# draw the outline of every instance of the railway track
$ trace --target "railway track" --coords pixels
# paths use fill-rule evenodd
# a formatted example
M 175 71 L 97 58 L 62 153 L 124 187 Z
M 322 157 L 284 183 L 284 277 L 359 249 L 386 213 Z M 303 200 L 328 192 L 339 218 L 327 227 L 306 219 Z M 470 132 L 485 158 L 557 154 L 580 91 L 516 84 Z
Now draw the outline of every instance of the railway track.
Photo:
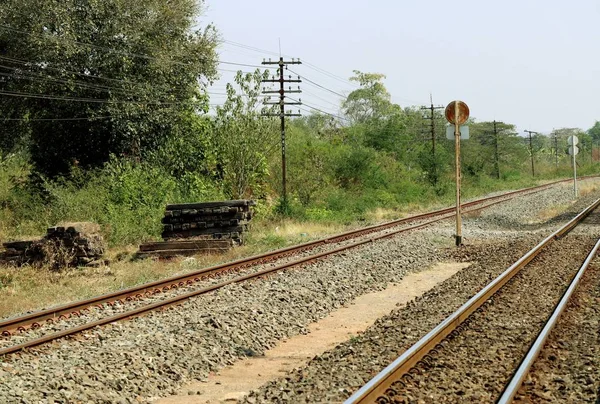
M 0 323 L 0 333 L 6 338 L 0 348 L 0 355 L 4 355 L 70 335 L 98 326 L 140 315 L 147 312 L 179 303 L 185 300 L 217 289 L 232 283 L 243 281 L 308 263 L 339 252 L 384 238 L 393 236 L 401 232 L 418 229 L 453 216 L 454 208 L 448 208 L 356 230 L 330 237 L 217 266 L 81 301 L 76 302 L 5 320 Z M 555 184 L 551 183 L 540 186 L 507 193 L 470 202 L 463 205 L 466 212 L 479 210 L 524 194 L 529 194 L 541 191 Z M 79 324 L 69 328 L 64 327 L 56 332 L 44 331 L 44 328 L 56 328 L 56 323 L 68 319 Z M 87 314 L 95 308 L 107 311 L 105 315 L 91 321 L 86 320 Z M 10 345 L 6 343 L 14 334 L 22 340 L 29 334 L 28 330 L 35 336 L 25 341 Z M 285 260 L 282 264 L 261 269 L 261 265 L 272 264 L 278 260 Z M 252 272 L 242 276 L 233 276 L 241 271 Z M 220 277 L 229 278 L 221 282 L 215 282 Z M 298 259 L 289 259 L 296 255 L 304 255 Z M 125 308 L 129 305 L 137 306 L 130 310 Z M 306 254 L 315 250 L 322 250 L 314 254 Z M 406 226 L 412 223 L 417 223 L 411 226 Z
M 402 354 L 388 366 L 346 400 L 345 404 L 360 403 L 449 402 L 456 401 L 494 402 L 508 403 L 512 401 L 532 364 L 586 269 L 600 246 L 597 234 L 593 237 L 569 233 L 600 206 L 599 198 L 566 224 L 543 240 Z

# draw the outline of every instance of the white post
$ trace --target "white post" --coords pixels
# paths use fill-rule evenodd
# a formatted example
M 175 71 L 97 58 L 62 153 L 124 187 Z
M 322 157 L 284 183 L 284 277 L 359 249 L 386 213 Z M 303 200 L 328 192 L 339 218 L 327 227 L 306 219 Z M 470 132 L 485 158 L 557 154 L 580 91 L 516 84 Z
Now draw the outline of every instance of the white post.
M 572 147 L 573 155 L 573 161 L 574 181 L 574 195 L 576 199 L 578 196 L 577 183 L 577 179 L 576 160 L 576 147 L 578 147 L 574 144 Z

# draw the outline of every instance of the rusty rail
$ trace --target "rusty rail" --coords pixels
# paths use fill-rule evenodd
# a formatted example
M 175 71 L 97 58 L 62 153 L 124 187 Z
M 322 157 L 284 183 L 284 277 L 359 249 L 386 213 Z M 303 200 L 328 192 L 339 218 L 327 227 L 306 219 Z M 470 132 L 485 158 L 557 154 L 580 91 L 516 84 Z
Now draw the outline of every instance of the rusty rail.
M 132 318 L 159 308 L 163 308 L 180 303 L 190 298 L 211 292 L 230 284 L 241 282 L 298 266 L 307 264 L 318 260 L 330 255 L 340 252 L 379 240 L 391 237 L 400 233 L 418 229 L 425 227 L 433 223 L 453 217 L 453 213 L 446 213 L 440 217 L 415 225 L 365 239 L 330 250 L 309 256 L 260 271 L 242 276 L 184 294 L 177 296 L 121 313 L 75 327 L 51 334 L 16 345 L 5 348 L 0 350 L 0 356 L 20 351 L 24 349 L 43 344 L 66 336 L 71 335 L 99 326 L 121 320 Z M 498 201 L 482 206 L 477 206 L 466 212 L 477 211 L 497 204 L 503 201 Z
M 600 205 L 600 199 L 598 199 L 560 228 L 552 233 L 486 286 L 474 296 L 417 342 L 344 402 L 347 404 L 385 402 L 388 401 L 378 400 L 388 392 L 392 384 L 406 374 L 474 312 L 478 309 L 524 267 L 539 254 L 542 249 L 547 246 L 554 240 L 565 235 L 574 228 L 594 210 Z
M 0 322 L 0 335 L 9 336 L 15 332 L 25 332 L 28 327 L 38 328 L 45 322 L 51 323 L 81 315 L 81 312 L 95 306 L 139 299 L 170 290 L 182 287 L 226 273 L 234 273 L 253 266 L 274 261 L 280 258 L 311 250 L 318 247 L 355 238 L 401 225 L 437 216 L 442 216 L 454 212 L 454 206 L 444 209 L 411 216 L 404 218 L 347 232 L 321 239 L 297 245 L 210 267 L 189 273 L 175 276 L 126 289 L 46 309 L 21 316 L 6 319 Z M 530 194 L 541 191 L 557 184 L 569 180 L 562 180 L 538 186 L 505 193 L 469 202 L 461 205 L 465 208 L 472 207 L 490 201 L 499 201 L 481 207 L 481 209 L 525 193 Z

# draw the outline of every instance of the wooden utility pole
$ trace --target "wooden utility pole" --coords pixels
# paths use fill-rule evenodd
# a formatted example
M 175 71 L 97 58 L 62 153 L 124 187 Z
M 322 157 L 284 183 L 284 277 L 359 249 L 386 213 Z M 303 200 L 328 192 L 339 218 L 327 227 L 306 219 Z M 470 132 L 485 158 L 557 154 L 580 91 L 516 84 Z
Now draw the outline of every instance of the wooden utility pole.
M 494 119 L 493 123 L 494 137 L 494 144 L 495 148 L 494 155 L 495 159 L 494 162 L 494 166 L 495 174 L 497 179 L 500 179 L 499 160 L 499 141 L 497 127 L 497 123 Z
M 422 106 L 420 110 L 430 110 L 430 116 L 424 116 L 424 119 L 428 119 L 431 120 L 430 126 L 431 134 L 431 141 L 432 165 L 434 185 L 437 184 L 438 178 L 437 172 L 436 149 L 436 140 L 435 117 L 435 110 L 445 108 L 442 106 L 434 106 L 432 100 L 432 96 L 430 93 L 430 106 Z
M 532 176 L 535 177 L 534 158 L 533 148 L 532 143 L 532 134 L 538 134 L 538 132 L 533 131 L 525 130 L 529 135 L 529 144 L 531 159 L 531 164 Z
M 295 90 L 291 90 L 291 86 L 287 91 L 285 88 L 285 83 L 301 83 L 300 78 L 294 79 L 290 76 L 286 79 L 284 76 L 284 68 L 287 69 L 287 64 L 301 64 L 300 60 L 285 61 L 281 56 L 278 61 L 267 61 L 263 60 L 262 65 L 278 65 L 279 78 L 272 77 L 271 79 L 263 79 L 262 83 L 279 83 L 280 87 L 278 91 L 263 90 L 263 94 L 279 94 L 279 102 L 265 102 L 266 105 L 280 105 L 280 110 L 279 114 L 267 113 L 266 116 L 279 116 L 281 121 L 281 136 L 282 158 L 282 197 L 284 206 L 287 206 L 287 192 L 286 173 L 287 169 L 286 162 L 286 145 L 285 122 L 285 117 L 300 116 L 300 113 L 291 113 L 285 111 L 285 105 L 302 105 L 301 100 L 297 102 L 285 102 L 286 93 L 300 93 L 301 89 Z
M 557 171 L 558 169 L 558 134 L 556 131 L 554 134 L 554 139 L 555 157 L 555 165 Z

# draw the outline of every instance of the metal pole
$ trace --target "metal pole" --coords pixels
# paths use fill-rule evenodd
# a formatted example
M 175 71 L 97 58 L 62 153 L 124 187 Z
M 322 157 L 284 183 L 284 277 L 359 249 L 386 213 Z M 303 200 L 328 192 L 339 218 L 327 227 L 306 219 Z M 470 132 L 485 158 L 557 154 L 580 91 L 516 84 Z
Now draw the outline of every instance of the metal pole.
M 497 127 L 497 123 L 494 119 L 493 124 L 494 131 L 495 145 L 495 171 L 497 179 L 500 179 L 499 162 L 499 155 L 498 136 Z
M 577 184 L 577 174 L 576 159 L 576 155 L 575 151 L 577 146 L 574 143 L 576 142 L 573 142 L 572 150 L 573 152 L 573 158 L 574 186 L 574 195 L 576 199 L 578 195 Z
M 280 105 L 281 133 L 282 155 L 282 191 L 283 205 L 287 207 L 287 196 L 286 173 L 286 152 L 285 129 L 285 100 L 284 77 L 284 64 L 283 57 L 280 57 L 279 64 L 279 71 L 280 75 L 279 79 L 280 85 Z
M 432 158 L 434 178 L 434 184 L 438 185 L 437 184 L 437 173 L 436 150 L 435 127 L 435 125 L 434 106 L 431 99 L 431 125 L 432 147 Z
M 537 132 L 532 131 L 528 130 L 524 130 L 529 134 L 529 142 L 531 158 L 531 164 L 532 176 L 535 177 L 534 162 L 534 156 L 532 142 L 532 134 L 535 133 L 537 134 Z
M 458 121 L 459 119 L 459 104 L 455 101 L 454 105 L 455 109 L 455 152 L 456 184 L 456 247 L 462 245 L 462 231 L 461 208 L 460 188 L 461 180 L 460 155 L 460 129 Z
M 555 158 L 556 170 L 558 170 L 558 136 L 555 132 L 554 140 L 555 144 Z
M 529 132 L 530 154 L 531 152 L 531 162 L 532 176 L 535 177 L 534 162 L 534 157 L 532 143 L 532 134 L 533 133 Z

